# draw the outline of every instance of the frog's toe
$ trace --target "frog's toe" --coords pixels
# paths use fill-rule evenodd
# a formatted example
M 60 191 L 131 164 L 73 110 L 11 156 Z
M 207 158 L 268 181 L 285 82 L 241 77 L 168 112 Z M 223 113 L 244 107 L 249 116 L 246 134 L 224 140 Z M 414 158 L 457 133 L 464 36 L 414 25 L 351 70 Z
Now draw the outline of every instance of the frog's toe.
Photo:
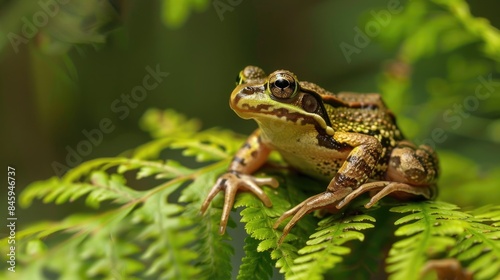
M 219 192 L 223 191 L 225 192 L 224 199 L 224 204 L 222 208 L 222 212 L 219 233 L 224 234 L 235 199 L 238 190 L 245 190 L 250 191 L 253 193 L 268 207 L 272 206 L 272 202 L 265 193 L 259 186 L 268 185 L 274 188 L 278 186 L 278 182 L 273 178 L 256 178 L 252 176 L 235 172 L 228 172 L 219 177 L 219 178 L 208 194 L 202 205 L 200 210 L 201 214 L 204 214 L 208 208 L 211 202 Z
M 271 201 L 260 186 L 264 186 L 265 185 L 270 186 L 274 188 L 277 188 L 279 184 L 277 180 L 273 178 L 257 178 L 250 175 L 239 175 L 242 180 L 241 184 L 241 188 L 252 192 L 263 202 L 266 207 L 271 207 L 272 203 Z
M 335 206 L 339 209 L 343 207 L 359 196 L 367 192 L 376 192 L 367 204 L 365 204 L 365 208 L 369 208 L 371 207 L 385 196 L 390 195 L 402 200 L 412 198 L 418 196 L 423 197 L 427 199 L 431 199 L 434 195 L 435 189 L 431 186 L 415 186 L 404 183 L 387 181 L 377 181 L 364 184 L 359 187 L 352 192 Z
M 234 204 L 235 197 L 238 190 L 238 183 L 233 181 L 227 181 L 226 184 L 225 190 L 224 203 L 222 211 L 221 220 L 219 230 L 219 232 L 221 235 L 225 233 L 225 229 L 226 229 L 231 210 Z
M 226 179 L 221 176 L 209 192 L 203 202 L 200 210 L 201 214 L 205 214 L 205 213 L 214 197 L 221 191 L 225 188 L 225 185 Z
M 291 209 L 287 211 L 277 220 L 273 226 L 276 230 L 281 223 L 283 221 L 289 217 L 293 216 L 283 230 L 282 236 L 280 238 L 277 245 L 281 244 L 290 231 L 301 218 L 307 214 L 315 210 L 327 207 L 334 203 L 346 195 L 348 191 L 346 188 L 345 190 L 338 192 L 333 192 L 327 191 L 311 197 L 307 199 L 298 205 Z
M 426 199 L 432 199 L 434 195 L 432 190 L 434 190 L 432 186 L 413 186 L 408 184 L 396 182 L 391 182 L 371 198 L 370 202 L 365 205 L 366 208 L 370 208 L 372 206 L 384 197 L 390 194 L 402 200 L 420 196 Z
M 378 181 L 374 182 L 366 183 L 354 190 L 350 193 L 337 204 L 335 208 L 340 209 L 351 202 L 353 200 L 364 193 L 365 193 L 369 191 L 378 191 L 389 185 L 392 182 L 386 181 Z M 372 203 L 371 204 L 371 201 L 364 207 L 368 208 L 372 206 L 376 201 Z M 366 206 L 369 204 L 370 204 L 370 206 Z M 378 201 L 380 198 L 376 200 Z
M 268 197 L 265 193 L 262 188 L 260 188 L 255 182 L 248 180 L 250 181 L 245 181 L 245 182 L 242 186 L 243 189 L 250 191 L 254 194 L 263 202 L 266 207 L 271 207 L 272 205 L 272 203 Z
M 276 221 L 273 226 L 274 229 L 277 229 L 282 222 L 286 219 L 290 217 L 295 215 L 303 206 L 307 201 L 306 199 L 305 201 L 304 201 L 293 208 L 283 213 Z
M 279 240 L 278 241 L 278 245 L 282 244 L 283 241 L 290 231 L 299 220 L 305 215 L 314 210 L 315 209 L 310 209 L 310 207 L 306 207 L 298 208 L 296 207 L 292 209 L 294 213 L 286 214 L 290 211 L 284 212 L 286 213 L 279 218 L 283 220 L 287 218 L 292 215 L 293 215 L 292 219 L 290 220 L 283 230 L 283 232 Z M 276 229 L 277 227 L 277 223 L 279 226 L 278 220 L 274 226 Z
M 279 185 L 278 181 L 274 178 L 268 177 L 270 178 L 259 178 L 253 177 L 253 180 L 257 185 L 261 186 L 265 185 L 269 186 L 273 188 L 277 188 Z

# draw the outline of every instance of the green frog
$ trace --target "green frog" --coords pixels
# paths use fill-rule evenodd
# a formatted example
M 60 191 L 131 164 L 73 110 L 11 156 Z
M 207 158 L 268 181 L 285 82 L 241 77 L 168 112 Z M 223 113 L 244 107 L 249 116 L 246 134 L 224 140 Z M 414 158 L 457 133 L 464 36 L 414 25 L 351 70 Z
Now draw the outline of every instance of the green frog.
M 236 87 L 230 96 L 230 107 L 242 118 L 255 120 L 259 127 L 252 133 L 232 160 L 227 172 L 220 176 L 202 204 L 201 212 L 204 213 L 215 196 L 221 191 L 226 192 L 220 226 L 220 233 L 223 234 L 238 191 L 251 191 L 269 208 L 273 205 L 261 187 L 265 185 L 276 188 L 279 183 L 273 178 L 259 178 L 251 175 L 266 162 L 271 151 L 278 151 L 290 167 L 315 178 L 329 182 L 325 191 L 311 197 L 284 213 L 274 224 L 275 229 L 287 218 L 292 217 L 285 227 L 278 243 L 282 242 L 293 226 L 306 214 L 319 209 L 340 209 L 362 194 L 368 192 L 373 196 L 364 207 L 369 208 L 387 195 L 402 199 L 422 198 L 431 200 L 436 194 L 436 180 L 438 176 L 438 157 L 431 147 L 424 145 L 416 146 L 405 138 L 396 123 L 395 117 L 376 93 L 363 94 L 348 92 L 332 93 L 313 83 L 298 80 L 292 72 L 285 70 L 278 70 L 267 76 L 261 68 L 247 65 L 239 74 Z

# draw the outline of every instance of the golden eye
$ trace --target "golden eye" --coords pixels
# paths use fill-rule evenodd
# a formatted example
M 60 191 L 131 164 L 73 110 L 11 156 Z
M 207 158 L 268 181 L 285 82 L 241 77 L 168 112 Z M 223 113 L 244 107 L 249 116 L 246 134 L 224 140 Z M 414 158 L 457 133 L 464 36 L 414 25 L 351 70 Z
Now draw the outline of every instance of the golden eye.
M 274 97 L 283 99 L 286 98 L 290 98 L 294 96 L 297 91 L 298 87 L 296 79 L 290 74 L 281 72 L 273 75 L 269 78 L 267 86 L 269 90 Z

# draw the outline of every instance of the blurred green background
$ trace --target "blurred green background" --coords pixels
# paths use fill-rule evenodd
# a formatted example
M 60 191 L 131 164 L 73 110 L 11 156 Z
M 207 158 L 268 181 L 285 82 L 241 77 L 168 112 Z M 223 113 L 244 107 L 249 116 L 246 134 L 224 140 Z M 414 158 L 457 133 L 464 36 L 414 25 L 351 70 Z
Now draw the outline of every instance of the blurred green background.
M 139 128 L 139 119 L 148 108 L 171 108 L 188 116 L 201 119 L 204 128 L 219 126 L 247 135 L 257 126 L 254 122 L 241 120 L 229 109 L 228 100 L 237 73 L 246 65 L 258 65 L 269 73 L 277 69 L 290 69 L 302 80 L 312 81 L 331 91 L 382 92 L 387 103 L 395 112 L 402 130 L 419 144 L 431 139 L 442 157 L 444 167 L 442 195 L 461 205 L 499 202 L 490 193 L 499 188 L 500 105 L 498 80 L 500 41 L 498 34 L 500 1 L 468 1 L 472 16 L 483 19 L 472 21 L 463 10 L 465 1 L 355 1 L 251 1 L 221 0 L 105 1 L 63 0 L 20 1 L 0 0 L 0 33 L 1 151 L 3 166 L 15 166 L 17 173 L 17 193 L 29 183 L 56 175 L 55 162 L 71 167 L 66 161 L 70 150 L 76 150 L 87 137 L 83 131 L 95 131 L 104 119 L 113 130 L 102 137 L 81 160 L 113 156 L 146 142 L 151 138 Z M 170 73 L 154 89 L 148 90 L 140 101 L 127 103 L 123 95 L 130 96 L 135 87 L 142 85 L 148 67 Z M 480 84 L 480 77 L 491 80 L 491 93 L 486 100 L 471 100 Z M 33 208 L 23 222 L 46 217 L 51 208 L 44 207 L 37 215 Z M 373 28 L 363 41 L 356 28 L 366 31 L 371 23 Z M 475 110 L 457 111 L 455 105 L 466 106 Z M 353 52 L 346 57 L 346 43 Z M 470 196 L 479 185 L 478 196 Z M 49 214 L 57 217 L 61 212 Z

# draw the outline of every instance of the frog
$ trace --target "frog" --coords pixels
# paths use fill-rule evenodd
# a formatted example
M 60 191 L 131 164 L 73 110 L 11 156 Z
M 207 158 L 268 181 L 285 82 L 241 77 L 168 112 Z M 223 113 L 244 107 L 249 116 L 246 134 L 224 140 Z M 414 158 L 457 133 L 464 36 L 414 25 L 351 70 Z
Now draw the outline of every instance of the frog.
M 224 234 L 237 193 L 244 191 L 253 193 L 267 207 L 272 207 L 272 202 L 263 190 L 264 185 L 276 189 L 280 183 L 273 177 L 257 177 L 252 175 L 265 165 L 271 152 L 277 151 L 290 168 L 308 176 L 328 183 L 325 191 L 310 197 L 284 213 L 274 223 L 273 228 L 277 229 L 286 219 L 291 218 L 285 226 L 278 241 L 279 245 L 299 220 L 307 214 L 317 210 L 339 210 L 366 192 L 372 197 L 363 207 L 369 208 L 388 195 L 398 200 L 433 199 L 437 193 L 437 179 L 439 175 L 439 159 L 434 149 L 426 145 L 417 145 L 406 139 L 396 123 L 396 117 L 386 106 L 379 93 L 331 92 L 311 82 L 301 81 L 289 70 L 278 70 L 266 75 L 263 69 L 256 66 L 246 66 L 237 77 L 236 88 L 231 92 L 229 106 L 242 119 L 254 119 L 258 126 L 233 157 L 226 172 L 218 178 L 202 203 L 200 211 L 203 215 L 218 192 L 225 192 L 219 229 L 220 234 Z

